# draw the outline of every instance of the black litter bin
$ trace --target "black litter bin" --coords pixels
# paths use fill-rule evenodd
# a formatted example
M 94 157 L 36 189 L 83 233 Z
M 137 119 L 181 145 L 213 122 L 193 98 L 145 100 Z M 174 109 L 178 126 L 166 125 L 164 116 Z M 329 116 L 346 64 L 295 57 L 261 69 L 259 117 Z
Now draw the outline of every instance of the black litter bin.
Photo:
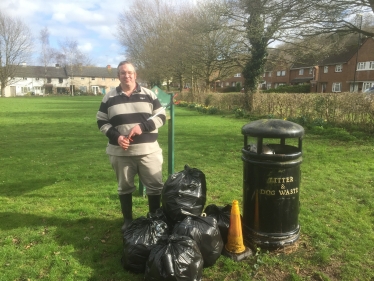
M 300 227 L 298 222 L 300 185 L 300 165 L 302 161 L 302 138 L 304 134 L 304 128 L 298 124 L 288 121 L 276 119 L 262 119 L 247 124 L 242 127 L 242 133 L 244 137 L 244 146 L 242 150 L 243 170 L 243 237 L 246 244 L 251 247 L 258 247 L 270 249 L 279 248 L 294 244 L 298 239 L 300 234 Z M 298 138 L 296 146 L 286 144 L 286 138 Z M 264 139 L 271 139 L 272 143 L 264 143 Z M 251 139 L 256 139 L 255 143 L 247 143 Z

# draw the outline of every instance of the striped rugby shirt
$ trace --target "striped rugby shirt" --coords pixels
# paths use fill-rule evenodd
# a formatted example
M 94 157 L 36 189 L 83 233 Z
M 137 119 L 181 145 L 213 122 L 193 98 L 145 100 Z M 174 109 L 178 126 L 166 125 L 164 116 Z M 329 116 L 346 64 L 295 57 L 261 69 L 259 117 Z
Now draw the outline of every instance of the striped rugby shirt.
M 158 135 L 158 128 L 165 124 L 166 119 L 165 112 L 156 96 L 152 91 L 137 84 L 136 88 L 129 97 L 122 92 L 121 85 L 107 93 L 103 98 L 98 112 L 96 116 L 98 126 L 101 132 L 107 136 L 109 141 L 105 152 L 110 155 L 123 156 L 145 155 L 156 151 L 160 149 L 159 145 L 157 141 Z M 133 127 L 139 124 L 142 131 L 142 135 L 133 136 L 128 149 L 124 150 L 118 144 L 118 137 L 121 135 L 128 135 Z M 160 114 L 150 120 L 147 119 L 161 110 Z

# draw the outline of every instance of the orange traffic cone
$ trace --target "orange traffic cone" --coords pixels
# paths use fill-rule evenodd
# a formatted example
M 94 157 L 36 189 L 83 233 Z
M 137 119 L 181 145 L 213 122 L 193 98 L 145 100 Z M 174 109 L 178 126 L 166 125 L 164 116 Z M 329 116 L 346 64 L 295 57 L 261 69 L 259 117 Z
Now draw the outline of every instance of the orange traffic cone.
M 236 261 L 240 261 L 249 256 L 252 255 L 252 251 L 244 245 L 243 240 L 241 221 L 239 208 L 238 201 L 234 200 L 232 204 L 231 212 L 230 217 L 230 224 L 229 226 L 227 242 L 223 250 L 222 254 L 226 256 L 231 258 Z

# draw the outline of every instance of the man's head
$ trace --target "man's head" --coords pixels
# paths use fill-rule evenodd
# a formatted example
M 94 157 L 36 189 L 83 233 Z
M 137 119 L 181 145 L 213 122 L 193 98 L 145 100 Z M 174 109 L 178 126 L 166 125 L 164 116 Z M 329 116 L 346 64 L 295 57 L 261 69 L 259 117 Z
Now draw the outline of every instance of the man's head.
M 118 73 L 118 77 L 121 83 L 123 90 L 131 90 L 135 88 L 136 84 L 136 71 L 134 66 L 131 62 L 125 61 L 121 61 L 123 62 L 120 62 L 117 68 Z

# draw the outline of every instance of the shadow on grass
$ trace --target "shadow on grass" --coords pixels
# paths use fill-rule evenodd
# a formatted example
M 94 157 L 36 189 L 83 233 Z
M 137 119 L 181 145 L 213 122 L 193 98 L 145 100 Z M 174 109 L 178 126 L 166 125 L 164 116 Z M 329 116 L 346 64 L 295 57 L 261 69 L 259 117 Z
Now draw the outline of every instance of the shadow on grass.
M 122 235 L 120 229 L 123 221 L 119 219 L 113 220 L 109 220 L 84 217 L 74 220 L 62 219 L 57 217 L 41 216 L 31 214 L 27 214 L 8 212 L 0 212 L 0 230 L 5 231 L 13 230 L 19 228 L 23 228 L 22 231 L 25 232 L 24 228 L 39 232 L 39 228 L 46 230 L 45 236 L 42 235 L 34 241 L 34 245 L 42 244 L 46 236 L 50 235 L 61 247 L 73 246 L 74 252 L 69 251 L 66 255 L 72 255 L 75 260 L 79 261 L 80 265 L 89 267 L 92 271 L 88 280 L 131 280 L 135 281 L 144 279 L 142 274 L 135 274 L 124 270 L 121 265 L 120 261 L 122 254 Z M 63 274 L 72 276 L 75 269 L 71 268 L 60 268 L 61 264 L 55 271 L 59 271 Z M 41 259 L 49 255 L 50 247 L 46 247 L 46 252 L 41 252 Z M 19 236 L 22 241 L 22 233 L 20 232 Z M 62 252 L 63 248 L 58 250 Z M 49 230 L 52 228 L 56 230 Z
M 26 193 L 44 188 L 44 187 L 49 186 L 56 183 L 56 178 L 53 177 L 51 178 L 26 179 L 18 182 L 9 184 L 5 184 L 0 191 L 0 196 L 12 197 L 16 197 L 24 195 Z

